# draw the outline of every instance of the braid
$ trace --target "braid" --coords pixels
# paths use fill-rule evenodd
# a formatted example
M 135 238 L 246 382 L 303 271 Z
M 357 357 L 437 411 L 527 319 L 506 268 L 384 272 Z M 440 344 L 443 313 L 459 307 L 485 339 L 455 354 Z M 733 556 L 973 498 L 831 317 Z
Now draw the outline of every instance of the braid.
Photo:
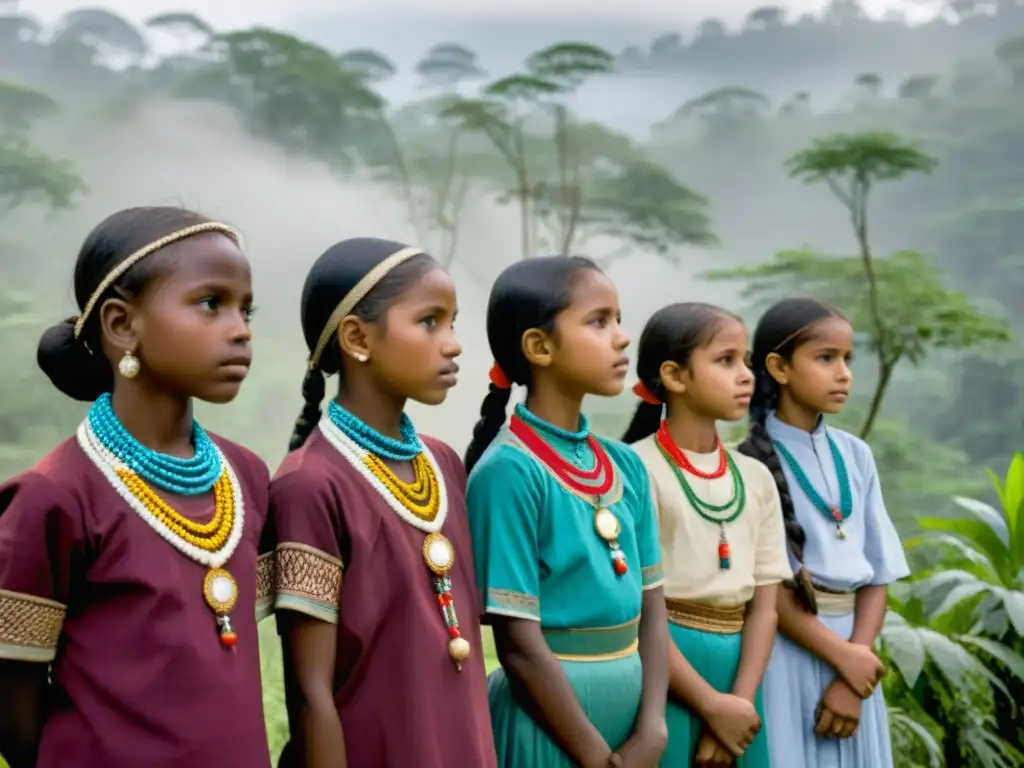
M 766 371 L 757 375 L 756 391 L 751 403 L 751 423 L 747 438 L 738 446 L 738 451 L 759 461 L 767 467 L 771 474 L 778 490 L 787 541 L 791 550 L 802 565 L 792 586 L 798 599 L 811 613 L 817 613 L 817 606 L 807 571 L 802 567 L 803 557 L 803 547 L 806 542 L 806 533 L 796 517 L 794 504 L 788 486 L 780 458 L 768 433 L 765 422 L 768 411 L 776 404 L 778 397 L 778 386 Z
M 325 396 L 325 377 L 318 367 L 307 371 L 302 384 L 302 391 L 304 402 L 302 411 L 297 419 L 289 444 L 289 451 L 293 451 L 302 446 L 318 423 L 322 413 L 321 404 Z
M 480 417 L 474 427 L 472 438 L 464 457 L 464 462 L 467 473 L 471 471 L 505 423 L 507 406 L 510 398 L 511 390 L 507 388 L 500 388 L 491 382 L 488 393 L 481 404 Z
M 662 405 L 650 403 L 641 400 L 621 440 L 628 444 L 633 444 L 657 432 L 660 426 L 662 415 Z

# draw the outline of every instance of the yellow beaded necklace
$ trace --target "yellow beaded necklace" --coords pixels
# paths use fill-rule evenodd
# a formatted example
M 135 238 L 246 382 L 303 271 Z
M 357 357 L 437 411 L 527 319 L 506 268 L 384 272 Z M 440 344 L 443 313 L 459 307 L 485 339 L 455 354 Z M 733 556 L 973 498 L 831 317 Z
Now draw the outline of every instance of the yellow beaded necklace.
M 411 461 L 414 472 L 414 479 L 412 483 L 402 481 L 379 457 L 367 451 L 362 459 L 367 468 L 388 490 L 401 505 L 419 519 L 430 522 L 436 518 L 440 505 L 440 496 L 439 487 L 433 466 L 422 452 Z

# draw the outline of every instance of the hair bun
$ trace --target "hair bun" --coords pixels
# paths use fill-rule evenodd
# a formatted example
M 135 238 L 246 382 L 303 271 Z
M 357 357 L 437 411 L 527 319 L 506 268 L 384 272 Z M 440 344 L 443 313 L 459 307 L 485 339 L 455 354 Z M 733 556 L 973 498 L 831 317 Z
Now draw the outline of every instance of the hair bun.
M 69 318 L 50 327 L 42 334 L 37 350 L 37 363 L 56 388 L 66 395 L 76 400 L 90 402 L 112 389 L 113 373 L 108 362 L 99 350 L 93 355 L 82 341 L 75 338 L 74 329 L 76 318 Z

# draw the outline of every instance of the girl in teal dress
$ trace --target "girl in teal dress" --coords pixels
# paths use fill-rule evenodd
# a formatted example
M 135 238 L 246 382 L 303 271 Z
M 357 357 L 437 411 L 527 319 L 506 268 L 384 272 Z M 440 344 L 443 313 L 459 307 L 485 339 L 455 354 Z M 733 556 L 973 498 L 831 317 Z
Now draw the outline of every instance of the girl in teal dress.
M 492 289 L 487 316 L 488 339 L 496 364 L 465 461 L 470 472 L 467 497 L 475 562 L 486 621 L 492 625 L 501 668 L 489 677 L 489 701 L 500 768 L 656 767 L 665 748 L 668 638 L 657 529 L 645 470 L 638 456 L 625 444 L 593 436 L 580 409 L 585 394 L 619 395 L 628 371 L 627 337 L 621 329 L 617 293 L 608 278 L 588 259 L 549 256 L 518 263 L 502 272 Z M 511 385 L 526 386 L 526 400 L 504 426 Z

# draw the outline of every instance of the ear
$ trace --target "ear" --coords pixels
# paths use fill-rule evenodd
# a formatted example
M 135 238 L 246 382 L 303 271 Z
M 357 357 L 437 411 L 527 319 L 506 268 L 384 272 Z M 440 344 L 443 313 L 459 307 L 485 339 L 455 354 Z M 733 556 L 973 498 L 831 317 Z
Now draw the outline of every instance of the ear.
M 370 330 L 365 323 L 354 315 L 349 315 L 341 319 L 337 333 L 337 339 L 342 356 L 354 359 L 361 362 L 369 360 L 372 354 L 372 341 L 370 337 Z
M 782 356 L 776 353 L 771 353 L 766 357 L 765 366 L 767 371 L 772 378 L 781 386 L 786 386 L 788 383 L 789 364 Z
M 138 350 L 139 342 L 136 330 L 137 318 L 135 308 L 130 302 L 117 298 L 112 298 L 105 301 L 99 309 L 99 318 L 102 338 L 120 353 L 129 352 L 134 353 Z
M 554 343 L 550 335 L 539 329 L 531 328 L 523 333 L 521 341 L 521 350 L 531 366 L 546 367 L 551 364 L 554 350 Z
M 664 361 L 659 368 L 659 375 L 663 387 L 671 394 L 680 395 L 685 393 L 690 377 L 689 371 L 681 366 L 676 361 Z

